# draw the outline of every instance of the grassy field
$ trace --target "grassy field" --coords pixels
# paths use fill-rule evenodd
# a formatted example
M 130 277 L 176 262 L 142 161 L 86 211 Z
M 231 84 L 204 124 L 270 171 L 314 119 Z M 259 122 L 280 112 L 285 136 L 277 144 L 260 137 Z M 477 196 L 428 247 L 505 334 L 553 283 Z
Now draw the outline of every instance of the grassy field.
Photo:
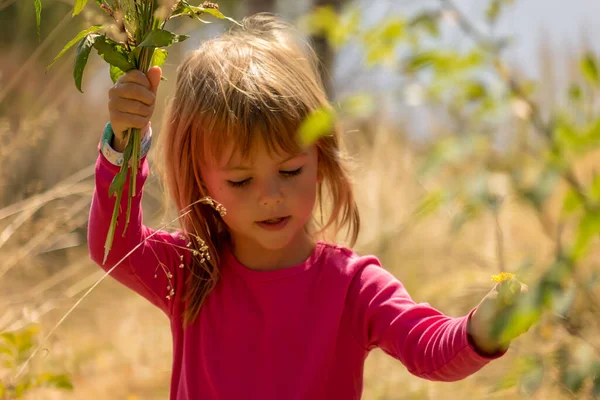
M 88 259 L 86 239 L 86 226 L 93 185 L 93 164 L 97 155 L 96 146 L 108 117 L 107 92 L 111 84 L 105 66 L 92 56 L 84 80 L 84 95 L 77 92 L 72 82 L 70 61 L 65 60 L 46 75 L 44 69 L 62 42 L 46 32 L 40 45 L 16 46 L 18 38 L 26 35 L 23 28 L 0 58 L 0 300 L 0 332 L 18 330 L 38 321 L 41 329 L 38 338 L 44 337 L 92 284 L 102 277 L 102 271 Z M 433 189 L 416 177 L 422 158 L 418 147 L 408 140 L 404 129 L 376 118 L 365 121 L 344 121 L 349 147 L 357 162 L 355 179 L 363 226 L 356 252 L 376 254 L 386 268 L 402 281 L 416 302 L 426 302 L 451 316 L 464 316 L 493 286 L 489 276 L 498 273 L 503 262 L 507 271 L 515 271 L 529 259 L 530 269 L 519 269 L 522 281 L 533 279 L 553 256 L 554 244 L 543 224 L 528 207 L 517 200 L 499 175 L 496 188 L 508 197 L 497 221 L 492 214 L 479 216 L 458 234 L 450 233 L 453 208 L 444 208 L 415 225 L 411 217 L 423 197 Z M 47 390 L 32 392 L 27 399 L 167 399 L 171 364 L 171 342 L 168 321 L 159 310 L 109 278 L 103 281 L 52 334 L 32 362 L 30 372 L 41 371 L 70 374 L 74 387 L 72 391 Z M 512 345 L 507 355 L 465 380 L 449 384 L 425 381 L 409 374 L 401 363 L 376 350 L 367 358 L 364 398 L 384 400 L 419 399 L 519 399 L 527 397 L 517 386 L 495 390 L 509 376 L 518 376 L 524 355 L 548 356 L 566 342 L 574 352 L 593 354 L 598 351 L 598 326 L 582 297 L 575 300 L 582 311 L 578 326 L 570 331 L 548 316 Z M 165 222 L 162 187 L 155 173 L 149 178 L 143 203 L 146 224 L 156 228 Z M 558 386 L 554 365 L 547 361 L 544 380 L 534 399 L 578 398 Z M 163 70 L 169 81 L 161 84 L 153 125 L 160 126 L 165 98 L 170 95 L 179 57 L 174 52 Z M 598 156 L 581 160 L 576 171 L 583 176 L 599 167 Z M 76 30 L 57 10 L 57 36 Z M 557 216 L 562 195 L 560 189 L 549 204 L 549 216 Z M 6 381 L 16 373 L 15 369 L 0 369 L 0 380 Z M 582 268 L 593 269 L 597 250 Z M 156 161 L 151 150 L 150 162 Z

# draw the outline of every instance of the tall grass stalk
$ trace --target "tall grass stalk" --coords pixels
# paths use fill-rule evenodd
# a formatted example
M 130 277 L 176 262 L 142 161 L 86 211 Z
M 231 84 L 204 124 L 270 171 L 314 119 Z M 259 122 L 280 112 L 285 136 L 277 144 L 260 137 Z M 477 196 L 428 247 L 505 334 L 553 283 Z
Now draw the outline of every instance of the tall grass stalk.
M 43 338 L 35 349 L 19 369 L 17 373 L 13 378 L 16 383 L 22 375 L 31 361 L 43 346 L 48 339 L 56 330 L 95 288 L 116 268 L 147 241 L 151 241 L 154 235 L 172 225 L 189 214 L 193 206 L 200 203 L 209 205 L 219 212 L 224 214 L 224 210 L 221 205 L 216 203 L 209 197 L 204 197 L 194 202 L 182 210 L 181 214 L 168 223 L 163 225 L 153 233 L 146 237 L 143 241 L 138 244 L 126 254 L 95 282 L 73 305 Z M 193 249 L 185 248 L 181 248 L 186 251 L 193 252 Z

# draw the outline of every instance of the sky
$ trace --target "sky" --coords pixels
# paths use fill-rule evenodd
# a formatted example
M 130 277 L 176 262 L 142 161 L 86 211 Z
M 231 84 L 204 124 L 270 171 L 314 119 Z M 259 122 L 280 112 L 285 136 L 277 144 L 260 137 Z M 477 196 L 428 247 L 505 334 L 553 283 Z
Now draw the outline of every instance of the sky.
M 538 53 L 539 45 L 543 40 L 547 40 L 557 57 L 555 61 L 558 75 L 562 72 L 563 62 L 560 57 L 567 50 L 579 53 L 586 38 L 588 44 L 600 52 L 600 0 L 515 0 L 514 5 L 507 8 L 499 22 L 495 35 L 507 35 L 513 38 L 512 44 L 505 55 L 505 59 L 511 64 L 517 66 L 531 77 L 539 77 L 540 70 Z M 359 0 L 366 24 L 373 24 L 389 15 L 410 13 L 427 8 L 438 8 L 440 0 Z M 335 77 L 339 85 L 350 91 L 356 89 L 361 83 L 349 84 L 347 77 L 355 73 L 356 65 L 360 65 L 362 55 L 355 49 L 344 49 L 337 65 Z M 455 0 L 455 4 L 485 33 L 486 29 L 483 17 L 488 1 L 476 0 Z M 375 75 L 367 73 L 370 86 L 375 85 L 383 89 L 389 88 L 390 78 L 384 72 L 378 71 Z M 456 30 L 446 24 L 446 31 L 450 32 L 451 41 L 463 36 L 451 32 Z M 457 40 L 459 44 L 470 42 L 465 38 Z
M 500 32 L 511 34 L 517 39 L 514 47 L 509 55 L 511 60 L 519 64 L 532 74 L 538 69 L 537 58 L 530 55 L 535 55 L 540 41 L 547 39 L 559 53 L 562 49 L 574 48 L 578 50 L 586 37 L 592 45 L 596 37 L 595 50 L 600 49 L 600 0 L 516 0 L 515 6 L 509 8 L 500 22 Z M 481 0 L 459 0 L 458 4 L 466 10 L 472 10 L 472 12 L 483 12 L 482 7 L 475 5 Z

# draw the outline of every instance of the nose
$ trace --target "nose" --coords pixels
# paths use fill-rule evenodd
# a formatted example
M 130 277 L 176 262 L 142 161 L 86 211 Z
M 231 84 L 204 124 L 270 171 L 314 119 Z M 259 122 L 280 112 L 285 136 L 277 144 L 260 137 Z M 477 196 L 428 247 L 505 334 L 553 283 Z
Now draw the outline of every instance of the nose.
M 278 178 L 272 178 L 265 182 L 262 188 L 259 201 L 261 205 L 266 206 L 270 206 L 277 205 L 281 203 L 283 197 L 280 183 Z

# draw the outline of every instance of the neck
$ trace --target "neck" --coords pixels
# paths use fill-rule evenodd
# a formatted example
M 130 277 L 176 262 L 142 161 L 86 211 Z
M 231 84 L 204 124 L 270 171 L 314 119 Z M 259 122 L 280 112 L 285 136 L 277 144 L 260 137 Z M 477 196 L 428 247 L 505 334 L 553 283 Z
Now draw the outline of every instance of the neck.
M 232 249 L 233 253 L 239 262 L 249 269 L 260 271 L 264 271 L 275 270 L 294 266 L 302 263 L 307 260 L 314 250 L 316 245 L 314 240 L 306 232 L 302 231 L 298 236 L 287 245 L 279 249 L 268 249 L 258 245 L 256 242 L 244 240 L 235 240 L 232 237 Z

